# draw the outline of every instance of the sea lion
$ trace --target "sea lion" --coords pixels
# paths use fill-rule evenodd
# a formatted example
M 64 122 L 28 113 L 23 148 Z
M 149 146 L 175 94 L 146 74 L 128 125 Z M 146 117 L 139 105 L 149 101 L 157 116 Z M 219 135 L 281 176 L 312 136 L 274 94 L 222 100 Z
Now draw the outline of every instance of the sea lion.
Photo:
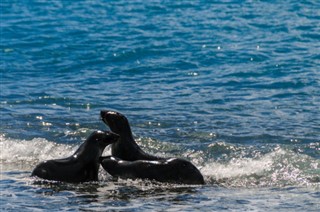
M 126 117 L 122 114 L 118 112 L 106 110 L 102 110 L 100 114 L 101 118 L 105 124 L 109 126 L 112 131 L 120 136 L 119 140 L 115 143 L 112 144 L 112 156 L 108 157 L 102 157 L 100 161 L 104 169 L 113 176 L 117 177 L 134 179 L 138 178 L 156 180 L 162 182 L 167 182 L 187 184 L 204 184 L 204 178 L 200 172 L 191 162 L 178 158 L 165 158 L 151 155 L 145 152 L 138 146 L 133 137 L 129 123 Z
M 160 160 L 165 158 L 154 156 L 144 152 L 137 144 L 134 139 L 132 133 L 129 123 L 126 117 L 120 113 L 115 111 L 103 110 L 100 114 L 102 121 L 107 125 L 108 125 L 112 132 L 116 133 L 120 136 L 119 140 L 115 143 L 112 144 L 112 155 L 123 160 L 129 161 L 142 160 Z
M 68 182 L 75 183 L 91 181 L 98 181 L 99 160 L 106 146 L 117 141 L 120 137 L 114 133 L 107 131 L 95 131 L 84 141 L 72 156 L 62 159 L 50 160 L 42 162 L 36 166 L 31 175 L 32 176 L 36 176 L 44 179 L 51 180 Z
M 155 161 L 146 160 L 126 161 L 120 159 L 112 156 L 108 156 L 106 157 L 101 157 L 100 160 L 102 166 L 108 173 L 114 177 L 118 178 L 127 179 L 146 179 L 153 180 L 161 182 L 169 183 L 184 184 L 204 184 L 204 178 L 200 172 L 193 164 L 186 160 L 178 158 L 163 159 Z

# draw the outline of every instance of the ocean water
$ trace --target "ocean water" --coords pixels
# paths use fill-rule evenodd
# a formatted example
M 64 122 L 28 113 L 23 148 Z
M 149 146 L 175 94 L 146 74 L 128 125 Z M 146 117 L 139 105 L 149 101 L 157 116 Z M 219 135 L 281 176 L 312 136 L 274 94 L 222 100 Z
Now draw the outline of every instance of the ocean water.
M 8 211 L 172 211 L 319 211 L 320 205 L 320 2 L 316 0 L 277 0 L 273 1 L 253 0 L 191 1 L 122 1 L 85 0 L 81 1 L 1 0 L 0 5 L 0 61 L 1 81 L 0 150 L 1 169 L 0 178 L 0 210 Z M 76 184 L 42 181 L 30 177 L 30 173 L 37 163 L 44 160 L 70 156 L 92 131 L 108 129 L 99 118 L 99 112 L 104 109 L 116 110 L 128 116 L 135 138 L 144 150 L 155 155 L 181 157 L 189 160 L 197 166 L 205 177 L 206 184 L 202 186 L 173 185 L 137 180 L 112 180 L 108 174 L 100 169 L 99 182 Z M 111 154 L 108 147 L 104 154 Z

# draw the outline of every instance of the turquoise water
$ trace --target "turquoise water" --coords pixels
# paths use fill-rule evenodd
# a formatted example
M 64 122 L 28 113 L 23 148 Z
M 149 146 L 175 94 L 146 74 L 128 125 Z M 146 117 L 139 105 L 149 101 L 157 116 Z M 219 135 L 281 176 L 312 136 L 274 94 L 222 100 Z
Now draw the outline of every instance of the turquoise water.
M 73 211 L 86 210 L 147 211 L 222 211 L 318 211 L 320 207 L 320 59 L 320 2 L 316 0 L 302 1 L 162 1 L 105 1 L 101 0 L 73 1 L 10 1 L 2 0 L 0 14 L 1 37 L 0 48 L 1 91 L 0 142 L 1 169 L 0 180 L 0 210 L 33 210 Z M 82 141 L 93 131 L 107 128 L 99 118 L 99 112 L 104 109 L 117 110 L 127 116 L 139 145 L 146 151 L 157 155 L 183 157 L 195 164 L 205 176 L 206 186 L 169 185 L 143 181 L 114 181 L 101 169 L 99 175 L 100 181 L 86 184 L 70 184 L 38 181 L 29 176 L 33 168 L 39 161 L 71 155 Z M 104 154 L 110 154 L 110 148 Z

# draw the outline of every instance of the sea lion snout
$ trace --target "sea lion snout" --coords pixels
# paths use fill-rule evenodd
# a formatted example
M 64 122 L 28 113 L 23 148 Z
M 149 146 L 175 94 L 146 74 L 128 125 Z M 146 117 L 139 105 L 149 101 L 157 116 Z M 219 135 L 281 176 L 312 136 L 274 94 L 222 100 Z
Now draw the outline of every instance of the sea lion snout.
M 113 118 L 111 118 L 117 115 L 117 113 L 112 111 L 104 110 L 103 109 L 100 113 L 100 116 L 102 120 L 105 124 L 109 126 L 110 124 L 110 122 L 113 122 L 111 121 L 115 119 Z
M 107 110 L 103 110 L 100 112 L 100 116 L 102 120 L 111 130 L 113 132 L 117 133 L 121 136 L 122 136 L 121 132 L 126 132 L 130 131 L 131 133 L 130 127 L 128 121 L 126 117 L 120 113 L 113 111 Z
M 120 137 L 119 135 L 113 132 L 109 131 L 94 131 L 89 137 L 90 139 L 88 140 L 97 141 L 103 143 L 107 145 L 117 142 Z

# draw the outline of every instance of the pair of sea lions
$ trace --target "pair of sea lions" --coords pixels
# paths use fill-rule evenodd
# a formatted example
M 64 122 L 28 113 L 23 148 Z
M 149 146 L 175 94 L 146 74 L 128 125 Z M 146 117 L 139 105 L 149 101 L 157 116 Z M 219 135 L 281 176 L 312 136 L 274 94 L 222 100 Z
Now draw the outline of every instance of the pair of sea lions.
M 146 153 L 138 146 L 133 137 L 129 123 L 126 117 L 120 113 L 112 111 L 105 110 L 100 113 L 102 121 L 109 126 L 112 132 L 106 131 L 105 132 L 99 131 L 92 133 L 73 155 L 65 159 L 51 160 L 40 163 L 32 172 L 32 176 L 37 176 L 45 179 L 70 182 L 79 182 L 94 181 L 98 180 L 98 171 L 100 163 L 105 170 L 114 177 L 134 179 L 148 179 L 163 182 L 183 184 L 204 184 L 204 180 L 202 174 L 193 164 L 186 160 L 178 158 L 164 158 L 151 155 Z M 101 157 L 104 148 L 111 143 L 112 156 L 105 157 Z
M 204 184 L 204 178 L 200 172 L 193 164 L 186 160 L 179 158 L 165 158 L 154 156 L 144 152 L 137 144 L 134 139 L 132 133 L 129 123 L 126 117 L 120 113 L 117 112 L 104 110 L 100 114 L 103 121 L 112 131 L 120 136 L 119 140 L 112 144 L 112 157 L 101 157 L 101 164 L 108 173 L 115 177 L 134 179 L 140 178 L 141 179 L 146 179 L 172 183 L 185 184 Z

